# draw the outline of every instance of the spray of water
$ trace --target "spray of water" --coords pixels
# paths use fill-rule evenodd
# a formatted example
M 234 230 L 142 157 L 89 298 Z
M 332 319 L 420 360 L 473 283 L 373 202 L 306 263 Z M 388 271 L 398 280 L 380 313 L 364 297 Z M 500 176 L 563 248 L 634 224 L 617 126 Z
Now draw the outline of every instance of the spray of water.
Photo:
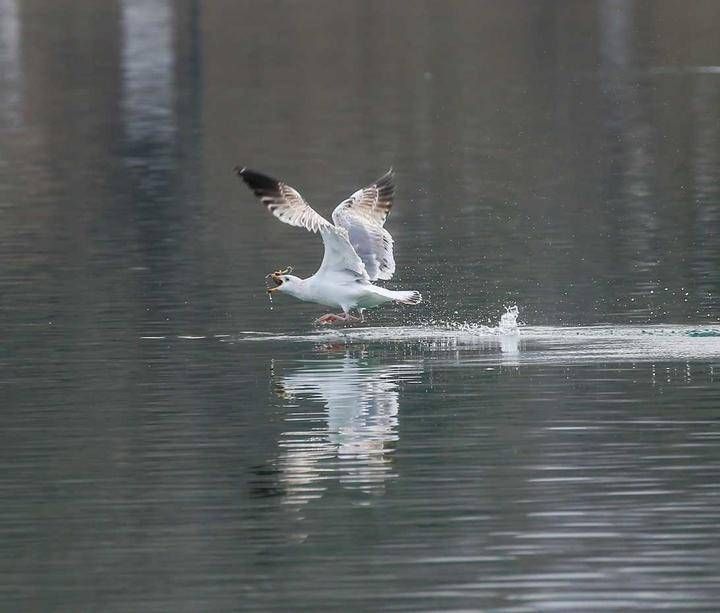
M 497 326 L 489 326 L 475 323 L 467 322 L 447 321 L 446 320 L 425 322 L 427 326 L 437 327 L 464 332 L 476 336 L 500 335 L 507 336 L 515 335 L 516 336 L 520 334 L 520 326 L 517 321 L 519 316 L 519 308 L 516 304 L 506 308 L 506 312 L 501 315 Z
M 519 310 L 516 304 L 506 308 L 506 312 L 501 317 L 498 325 L 498 329 L 501 334 L 519 334 L 519 329 L 517 321 L 519 314 Z

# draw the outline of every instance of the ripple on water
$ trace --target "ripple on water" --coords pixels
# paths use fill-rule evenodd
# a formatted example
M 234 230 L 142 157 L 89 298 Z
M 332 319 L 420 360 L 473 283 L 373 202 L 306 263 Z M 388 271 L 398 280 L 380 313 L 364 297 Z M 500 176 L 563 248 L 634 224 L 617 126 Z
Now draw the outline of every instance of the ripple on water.
M 349 345 L 363 343 L 392 343 L 415 344 L 427 351 L 480 349 L 515 355 L 519 363 L 538 362 L 591 362 L 612 360 L 616 361 L 711 360 L 720 359 L 720 326 L 701 328 L 678 325 L 636 326 L 607 326 L 567 327 L 535 326 L 509 327 L 502 322 L 498 327 L 491 327 L 469 323 L 431 323 L 415 326 L 373 327 L 359 327 L 313 331 L 299 334 L 280 334 L 249 332 L 223 338 L 225 342 L 310 343 L 343 343 Z

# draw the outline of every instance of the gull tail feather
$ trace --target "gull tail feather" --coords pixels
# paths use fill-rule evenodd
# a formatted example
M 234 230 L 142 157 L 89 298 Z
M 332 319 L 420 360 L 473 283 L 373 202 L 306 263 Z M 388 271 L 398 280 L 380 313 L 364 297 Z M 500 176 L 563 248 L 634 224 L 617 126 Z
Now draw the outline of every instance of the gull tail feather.
M 419 304 L 422 300 L 422 295 L 417 291 L 412 290 L 408 291 L 392 291 L 392 300 L 399 303 L 410 305 L 415 305 Z

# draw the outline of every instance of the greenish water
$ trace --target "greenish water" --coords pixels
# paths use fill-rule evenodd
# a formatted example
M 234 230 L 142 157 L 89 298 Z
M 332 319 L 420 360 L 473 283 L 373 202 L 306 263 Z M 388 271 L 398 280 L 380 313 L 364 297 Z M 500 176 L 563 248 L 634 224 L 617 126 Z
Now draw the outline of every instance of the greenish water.
M 720 231 L 720 40 L 712 26 L 720 17 L 716 2 L 477 2 L 307 3 L 0 0 L 0 438 L 0 602 L 10 611 L 463 610 L 715 610 L 720 596 Z M 424 304 L 373 311 L 364 326 L 317 331 L 309 324 L 323 309 L 280 296 L 270 305 L 262 285 L 265 274 L 289 263 L 301 277 L 313 273 L 322 255 L 318 237 L 272 220 L 231 172 L 237 163 L 286 179 L 326 216 L 339 201 L 393 165 L 399 190 L 387 227 L 395 238 L 398 274 L 387 286 L 421 290 Z M 506 306 L 518 304 L 520 328 L 497 327 Z

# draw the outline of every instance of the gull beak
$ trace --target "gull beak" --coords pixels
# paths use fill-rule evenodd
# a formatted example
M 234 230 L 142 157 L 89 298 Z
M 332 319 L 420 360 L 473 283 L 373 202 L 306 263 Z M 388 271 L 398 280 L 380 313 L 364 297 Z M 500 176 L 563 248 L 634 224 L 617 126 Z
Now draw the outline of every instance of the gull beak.
M 289 266 L 285 269 L 276 271 L 270 274 L 266 275 L 265 279 L 272 279 L 276 285 L 276 287 L 270 288 L 266 288 L 267 293 L 270 294 L 273 292 L 277 291 L 283 282 L 282 275 L 291 273 L 293 268 Z
M 276 272 L 269 275 L 265 278 L 271 278 L 277 287 L 267 288 L 267 293 L 270 294 L 278 290 L 281 285 L 282 285 L 283 281 L 279 273 Z

